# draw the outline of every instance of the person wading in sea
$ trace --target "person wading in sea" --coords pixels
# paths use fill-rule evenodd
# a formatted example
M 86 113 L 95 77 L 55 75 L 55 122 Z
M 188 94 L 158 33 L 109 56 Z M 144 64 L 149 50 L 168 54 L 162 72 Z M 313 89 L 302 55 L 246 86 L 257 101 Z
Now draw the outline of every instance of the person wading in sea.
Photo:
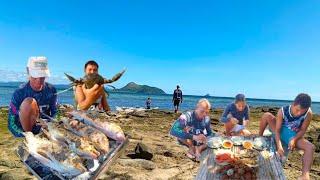
M 172 101 L 174 106 L 174 110 L 176 114 L 179 110 L 179 106 L 181 102 L 182 104 L 183 99 L 182 94 L 182 92 L 178 84 L 177 87 L 174 91 L 173 93 L 173 97 Z

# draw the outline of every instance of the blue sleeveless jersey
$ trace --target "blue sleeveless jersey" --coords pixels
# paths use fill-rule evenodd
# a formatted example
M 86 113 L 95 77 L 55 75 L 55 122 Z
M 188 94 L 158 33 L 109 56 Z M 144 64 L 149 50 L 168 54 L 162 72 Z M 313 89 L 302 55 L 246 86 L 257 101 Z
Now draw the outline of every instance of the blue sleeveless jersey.
M 293 131 L 298 132 L 300 129 L 302 125 L 302 124 L 306 118 L 308 111 L 309 113 L 310 107 L 306 113 L 300 116 L 296 117 L 292 116 L 291 113 L 291 105 L 289 106 L 282 107 L 283 118 L 283 122 L 282 125 L 288 128 Z
M 26 82 L 28 83 L 23 84 L 14 92 L 9 106 L 8 123 L 8 128 L 14 136 L 19 137 L 23 137 L 23 132 L 24 132 L 20 122 L 19 113 L 19 109 L 24 99 L 28 97 L 34 98 L 37 102 L 40 112 L 44 113 L 52 117 L 56 116 L 57 110 L 57 97 L 56 90 L 51 84 L 47 83 L 46 82 L 42 90 L 38 92 L 33 90 L 30 85 L 30 82 Z M 40 129 L 40 127 L 36 126 L 34 126 L 32 132 L 35 134 L 39 133 Z M 46 119 L 45 117 L 41 117 L 41 118 Z

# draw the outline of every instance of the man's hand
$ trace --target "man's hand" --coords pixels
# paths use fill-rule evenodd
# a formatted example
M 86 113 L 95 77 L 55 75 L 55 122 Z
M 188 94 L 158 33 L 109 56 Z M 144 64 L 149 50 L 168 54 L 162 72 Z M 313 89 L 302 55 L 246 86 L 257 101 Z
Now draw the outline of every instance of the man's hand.
M 246 127 L 248 126 L 249 120 L 244 120 L 243 122 L 243 126 Z
M 202 134 L 198 134 L 200 135 L 193 135 L 193 140 L 195 140 L 197 142 L 205 143 L 207 140 L 206 136 Z
M 48 127 L 46 122 L 42 121 L 37 121 L 36 124 L 37 125 L 39 126 L 40 125 L 43 129 L 47 129 Z
M 191 132 L 189 131 L 193 128 L 190 126 L 186 126 L 184 129 L 185 132 Z
M 284 151 L 282 146 L 280 147 L 278 147 L 277 154 L 281 157 L 285 156 L 284 155 Z
M 78 126 L 79 122 L 75 120 L 71 120 L 70 123 L 69 123 L 72 128 L 76 128 Z
M 289 150 L 291 150 L 291 151 L 295 149 L 296 145 L 296 141 L 298 141 L 294 138 L 292 138 L 289 143 L 288 146 Z
M 103 88 L 104 87 L 97 84 L 95 84 L 92 88 L 88 89 L 85 88 L 85 86 L 82 86 L 83 93 L 84 93 L 86 98 L 90 98 L 94 100 L 96 100 L 101 96 L 103 91 L 104 91 Z
M 233 122 L 231 123 L 235 125 L 236 123 L 237 125 L 239 121 L 235 118 L 231 118 L 230 121 Z

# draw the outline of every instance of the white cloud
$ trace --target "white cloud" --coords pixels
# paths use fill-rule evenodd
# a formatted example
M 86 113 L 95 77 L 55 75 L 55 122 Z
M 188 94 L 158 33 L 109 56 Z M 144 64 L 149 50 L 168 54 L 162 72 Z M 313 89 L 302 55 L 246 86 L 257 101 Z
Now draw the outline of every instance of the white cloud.
M 4 82 L 21 81 L 27 81 L 27 75 L 25 72 L 21 72 L 17 71 L 9 70 L 0 69 L 0 77 L 1 77 L 0 81 Z M 65 76 L 63 75 L 53 75 L 52 71 L 51 73 L 51 77 L 48 78 L 47 81 L 53 84 L 67 84 L 68 82 Z

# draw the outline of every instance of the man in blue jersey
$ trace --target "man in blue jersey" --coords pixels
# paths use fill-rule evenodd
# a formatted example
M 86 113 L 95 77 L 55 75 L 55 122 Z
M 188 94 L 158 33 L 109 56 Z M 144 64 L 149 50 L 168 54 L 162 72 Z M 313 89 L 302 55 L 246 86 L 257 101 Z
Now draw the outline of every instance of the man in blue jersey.
M 52 117 L 56 116 L 57 110 L 57 96 L 56 89 L 50 84 L 45 82 L 45 78 L 51 76 L 48 67 L 48 62 L 46 57 L 30 57 L 28 61 L 27 68 L 27 72 L 29 79 L 28 83 L 23 84 L 14 92 L 9 106 L 8 123 L 8 128 L 15 137 L 23 137 L 23 132 L 31 131 L 35 134 L 39 133 L 41 129 L 41 125 L 37 121 L 38 117 L 45 118 L 40 114 L 43 113 Z
M 179 142 L 189 147 L 189 150 L 186 155 L 191 159 L 199 160 L 200 155 L 202 151 L 206 148 L 207 137 L 213 135 L 210 125 L 210 119 L 209 114 L 211 107 L 211 105 L 207 99 L 200 99 L 197 104 L 195 111 L 188 111 L 182 114 L 174 123 L 171 129 L 170 134 L 178 138 Z
M 179 106 L 181 102 L 182 104 L 183 99 L 182 94 L 182 92 L 179 85 L 178 84 L 176 89 L 175 89 L 173 93 L 173 97 L 172 101 L 174 106 L 174 110 L 176 114 L 179 110 Z
M 312 118 L 311 103 L 311 97 L 307 94 L 301 93 L 296 97 L 294 101 L 291 105 L 282 107 L 278 112 L 276 117 L 270 113 L 265 113 L 262 117 L 260 123 L 259 135 L 262 136 L 265 129 L 268 125 L 271 130 L 275 133 L 275 138 L 277 149 L 277 153 L 282 157 L 288 156 L 289 150 L 299 149 L 304 152 L 302 160 L 302 175 L 297 179 L 302 179 L 306 180 L 310 179 L 309 174 L 313 160 L 313 155 L 315 150 L 315 146 L 310 142 L 303 137 L 306 132 Z

